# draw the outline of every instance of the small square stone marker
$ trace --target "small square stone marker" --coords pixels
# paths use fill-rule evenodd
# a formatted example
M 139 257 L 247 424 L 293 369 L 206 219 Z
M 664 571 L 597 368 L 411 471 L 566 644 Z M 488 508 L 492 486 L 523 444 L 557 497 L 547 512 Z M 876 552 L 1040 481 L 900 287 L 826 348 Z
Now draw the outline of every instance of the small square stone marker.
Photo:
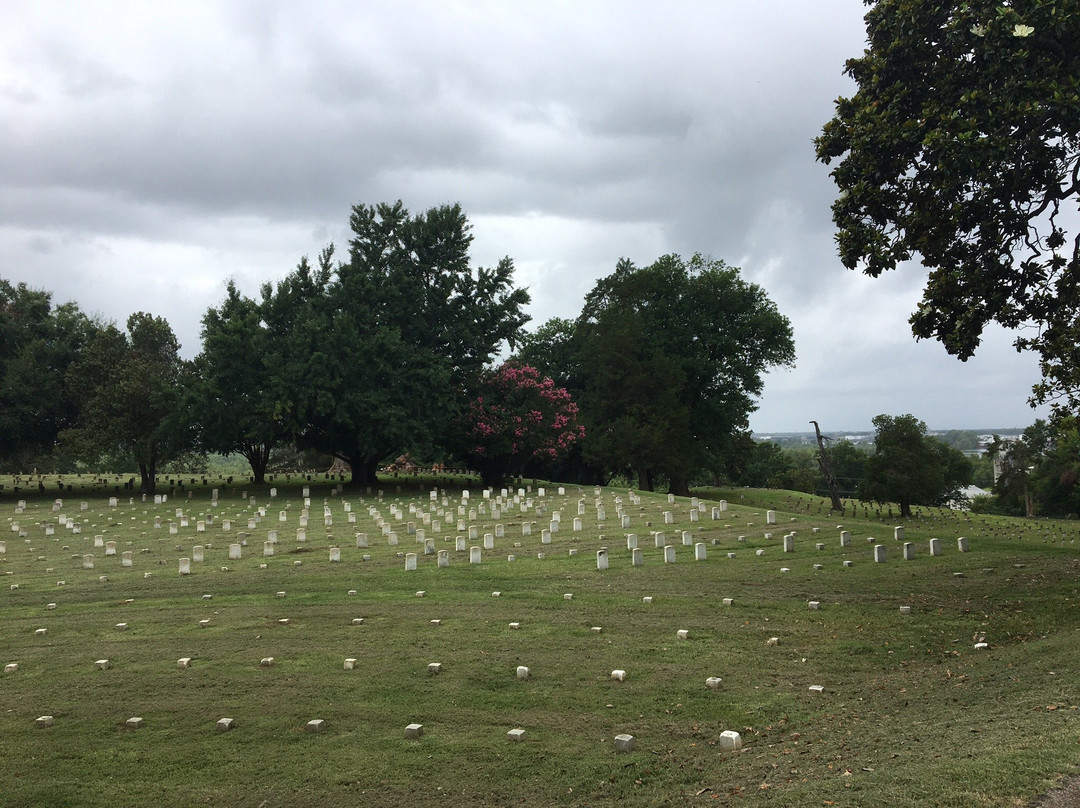
M 228 717 L 219 719 L 216 725 L 217 731 L 222 732 L 230 731 L 235 728 L 236 724 L 234 719 Z
M 100 670 L 106 670 L 110 668 L 110 661 L 105 659 L 95 661 L 95 667 Z
M 634 736 L 627 734 L 620 734 L 615 736 L 614 740 L 616 752 L 621 753 L 628 753 L 633 751 L 634 747 Z
M 708 689 L 715 690 L 719 690 L 723 680 L 719 677 L 710 677 L 706 679 L 705 684 Z
M 611 671 L 610 678 L 615 681 L 624 682 L 626 677 L 626 673 L 625 670 L 620 669 L 616 669 Z
M 434 675 L 441 673 L 442 669 L 442 663 L 437 662 L 429 663 L 427 669 L 429 674 Z
M 325 721 L 321 719 L 311 719 L 305 726 L 305 731 L 312 733 L 321 733 L 325 727 Z
M 53 726 L 54 722 L 54 717 L 50 715 L 39 716 L 35 721 L 35 725 L 38 727 L 45 728 Z
M 421 724 L 413 723 L 406 726 L 405 731 L 405 739 L 419 739 L 423 733 L 423 728 Z
M 343 670 L 354 670 L 356 665 L 356 658 L 345 658 L 343 665 Z
M 127 727 L 133 729 L 137 729 L 141 728 L 145 726 L 145 720 L 141 717 L 131 717 L 125 722 Z
M 187 657 L 177 659 L 177 665 L 178 669 L 185 669 L 190 667 L 191 662 L 191 658 Z
M 737 731 L 722 731 L 719 740 L 719 745 L 722 750 L 729 751 L 735 751 L 742 748 L 742 742 L 740 734 Z
M 509 730 L 507 734 L 507 739 L 512 742 L 524 742 L 526 738 L 526 731 L 522 727 Z

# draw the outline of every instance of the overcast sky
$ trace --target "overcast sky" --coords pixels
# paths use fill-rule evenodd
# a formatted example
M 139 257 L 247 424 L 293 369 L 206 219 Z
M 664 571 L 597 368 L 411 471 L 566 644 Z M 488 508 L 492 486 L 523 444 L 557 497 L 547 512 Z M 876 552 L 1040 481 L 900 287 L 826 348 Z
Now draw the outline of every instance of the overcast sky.
M 474 227 L 473 263 L 488 267 L 506 254 L 515 261 L 517 283 L 530 289 L 532 328 L 553 316 L 575 317 L 592 285 L 624 256 L 643 266 L 663 254 L 701 252 L 742 268 L 744 277 L 763 286 L 794 326 L 797 367 L 770 372 L 752 426 L 759 433 L 806 430 L 815 418 L 827 433 L 869 429 L 873 415 L 913 413 L 933 429 L 1026 426 L 1037 416 L 1025 403 L 1038 373 L 1035 358 L 1016 354 L 1006 332 L 989 333 L 975 359 L 960 364 L 934 342 L 915 342 L 906 321 L 921 295 L 925 273 L 917 264 L 875 281 L 843 269 L 836 256 L 829 207 L 835 193 L 826 167 L 814 161 L 812 141 L 840 96 L 854 90 L 841 66 L 865 47 L 862 0 L 757 0 L 753 2 L 286 2 L 83 3 L 5 0 L 0 46 L 0 277 L 41 288 L 121 324 L 136 310 L 167 317 L 189 358 L 199 352 L 200 317 L 223 299 L 227 278 L 251 296 L 331 240 L 345 246 L 350 205 L 400 199 L 415 213 L 445 202 L 460 201 Z

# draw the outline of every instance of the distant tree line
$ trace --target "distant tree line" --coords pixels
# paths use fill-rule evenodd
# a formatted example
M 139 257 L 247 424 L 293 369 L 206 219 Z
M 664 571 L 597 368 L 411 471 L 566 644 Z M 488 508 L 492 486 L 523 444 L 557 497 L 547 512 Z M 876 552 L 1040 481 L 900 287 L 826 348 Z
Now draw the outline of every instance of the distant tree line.
M 142 492 L 153 493 L 158 473 L 168 469 L 196 471 L 208 454 L 245 457 L 254 481 L 263 482 L 268 469 L 335 457 L 351 468 L 350 486 L 372 485 L 381 466 L 404 453 L 431 465 L 467 466 L 493 485 L 518 475 L 604 483 L 620 478 L 685 494 L 694 481 L 730 479 L 752 450 L 747 423 L 767 368 L 794 362 L 791 326 L 762 290 L 719 260 L 668 255 L 643 268 L 624 260 L 590 292 L 576 320 L 552 320 L 526 333 L 528 292 L 515 286 L 509 257 L 488 269 L 470 265 L 471 228 L 459 205 L 443 205 L 414 216 L 399 202 L 352 208 L 348 249 L 340 258 L 334 244 L 323 248 L 313 264 L 306 256 L 282 281 L 263 285 L 257 298 L 246 297 L 230 281 L 223 301 L 202 317 L 201 352 L 192 360 L 181 359 L 177 339 L 165 319 L 138 311 L 122 327 L 86 315 L 72 302 L 54 307 L 50 293 L 0 279 L 0 471 L 139 470 Z
M 826 464 L 834 479 L 841 498 L 880 503 L 897 503 L 900 516 L 909 516 L 913 505 L 939 506 L 961 501 L 963 489 L 973 482 L 976 464 L 959 449 L 927 433 L 926 425 L 911 415 L 892 416 L 883 414 L 873 418 L 875 431 L 873 447 L 861 447 L 846 439 L 825 446 Z M 767 440 L 753 444 L 747 463 L 734 482 L 751 487 L 781 488 L 828 496 L 828 486 L 819 461 L 819 449 L 786 449 Z
M 1076 518 L 1080 511 L 1080 431 L 1075 418 L 1058 416 L 1050 421 L 1038 420 L 1016 439 L 1004 439 L 996 435 L 981 455 L 974 457 L 959 450 L 955 444 L 969 445 L 971 432 L 957 430 L 939 437 L 926 435 L 925 425 L 912 416 L 879 416 L 873 420 L 876 427 L 874 446 L 857 445 L 846 439 L 828 445 L 826 452 L 842 498 L 868 502 L 897 503 L 903 511 L 914 505 L 961 504 L 979 512 L 1028 517 Z M 786 489 L 827 496 L 829 491 L 817 461 L 818 449 L 783 447 L 767 439 L 752 443 L 744 464 L 731 479 L 734 484 L 752 487 Z M 970 483 L 989 492 L 964 501 L 960 491 Z

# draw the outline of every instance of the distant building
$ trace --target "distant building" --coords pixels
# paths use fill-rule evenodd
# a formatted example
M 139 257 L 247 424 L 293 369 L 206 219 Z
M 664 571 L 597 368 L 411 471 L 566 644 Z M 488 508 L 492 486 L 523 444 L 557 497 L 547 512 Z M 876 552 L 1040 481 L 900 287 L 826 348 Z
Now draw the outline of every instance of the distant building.
M 991 492 L 974 485 L 970 485 L 960 490 L 960 498 L 947 504 L 950 509 L 966 511 L 970 509 L 971 502 L 975 497 L 984 496 L 990 496 Z

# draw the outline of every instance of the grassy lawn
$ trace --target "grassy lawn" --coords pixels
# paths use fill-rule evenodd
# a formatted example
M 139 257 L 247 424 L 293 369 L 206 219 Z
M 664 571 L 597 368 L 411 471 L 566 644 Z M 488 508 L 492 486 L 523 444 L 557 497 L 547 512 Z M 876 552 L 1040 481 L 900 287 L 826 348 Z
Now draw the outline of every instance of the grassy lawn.
M 1080 524 L 1024 521 L 923 509 L 894 540 L 895 519 L 873 507 L 831 516 L 821 499 L 786 492 L 709 490 L 700 521 L 690 522 L 690 500 L 604 489 L 529 490 L 527 513 L 511 501 L 496 520 L 478 488 L 459 517 L 460 490 L 431 501 L 426 489 L 335 495 L 328 481 L 313 481 L 306 542 L 296 540 L 303 500 L 299 482 L 247 489 L 221 484 L 216 508 L 201 481 L 157 504 L 80 479 L 15 496 L 7 477 L 0 500 L 0 664 L 19 667 L 0 676 L 0 805 L 98 806 L 509 805 L 1022 806 L 1080 768 Z M 477 527 L 476 547 L 500 523 L 506 532 L 475 566 L 455 546 L 459 518 Z M 445 569 L 407 532 L 410 520 L 450 556 Z M 723 752 L 718 739 L 725 729 L 740 732 L 743 749 Z M 177 562 L 205 546 L 205 560 L 181 577 Z M 665 564 L 652 532 L 676 547 L 677 563 Z M 645 563 L 634 568 L 625 540 L 636 533 Z M 544 545 L 539 531 L 560 511 L 560 530 Z M 400 543 L 391 547 L 369 508 L 393 527 Z M 633 734 L 635 750 L 617 755 L 613 736 Z M 706 545 L 707 559 L 698 562 L 682 531 Z M 239 560 L 228 556 L 240 532 L 250 533 Z M 273 556 L 262 555 L 268 530 L 279 531 Z M 614 498 L 620 497 L 632 526 L 621 529 Z M 597 571 L 596 550 L 610 550 L 610 569 Z M 886 563 L 875 563 L 870 536 L 886 548 Z M 409 723 L 424 725 L 419 741 L 404 738 Z M 95 545 L 95 535 L 116 543 L 116 556 Z M 794 551 L 784 554 L 782 536 L 795 530 Z M 506 740 L 513 727 L 527 731 L 523 744 Z M 416 571 L 405 570 L 406 552 L 419 552 Z M 232 732 L 215 729 L 223 716 L 236 720 Z M 439 533 L 421 514 L 438 509 Z M 78 534 L 58 523 L 61 514 L 82 527 Z M 325 721 L 322 733 L 304 730 L 312 718 Z M 915 559 L 903 560 L 902 542 L 913 542 Z M 941 539 L 942 555 L 929 555 L 930 538 Z M 851 547 L 840 547 L 840 529 L 851 532 Z M 571 528 L 583 500 L 583 530 Z M 196 525 L 207 513 L 215 518 L 201 534 Z M 330 563 L 329 547 L 340 547 L 341 563 Z M 704 686 L 707 677 L 723 678 L 717 691 Z M 367 533 L 369 547 L 356 547 L 357 532 Z M 711 519 L 720 498 L 729 508 Z

